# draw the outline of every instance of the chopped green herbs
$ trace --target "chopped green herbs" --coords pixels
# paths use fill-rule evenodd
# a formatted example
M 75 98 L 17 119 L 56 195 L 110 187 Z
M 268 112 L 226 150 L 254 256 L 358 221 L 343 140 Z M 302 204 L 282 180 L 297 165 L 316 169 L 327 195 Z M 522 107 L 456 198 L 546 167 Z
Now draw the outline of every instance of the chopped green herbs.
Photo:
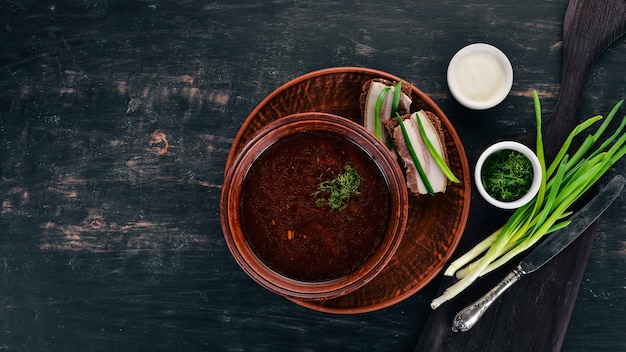
M 327 205 L 333 210 L 337 210 L 341 211 L 345 209 L 351 196 L 359 194 L 358 188 L 361 182 L 361 177 L 357 170 L 348 165 L 346 165 L 344 169 L 346 171 L 331 180 L 322 180 L 320 175 L 320 182 L 318 186 L 318 190 L 313 193 L 313 195 L 316 199 L 316 206 L 321 207 Z
M 521 153 L 513 150 L 503 150 L 493 154 L 486 159 L 481 173 L 482 179 L 482 183 L 486 191 L 493 197 L 498 200 L 507 202 L 516 200 L 521 198 L 529 189 L 533 179 L 533 169 L 530 160 Z

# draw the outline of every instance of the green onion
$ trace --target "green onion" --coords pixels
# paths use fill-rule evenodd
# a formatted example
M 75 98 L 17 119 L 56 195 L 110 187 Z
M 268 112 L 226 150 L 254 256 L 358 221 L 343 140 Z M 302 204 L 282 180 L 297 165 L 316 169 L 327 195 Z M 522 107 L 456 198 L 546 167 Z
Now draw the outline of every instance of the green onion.
M 419 132 L 430 154 L 433 158 L 446 177 L 453 182 L 459 183 L 460 181 L 452 172 L 449 168 L 446 163 L 436 150 L 426 134 L 422 123 L 420 118 L 419 113 L 416 113 L 416 119 L 418 123 Z
M 378 96 L 375 107 L 375 136 L 380 140 L 382 140 L 381 123 L 380 115 L 381 111 L 382 105 L 386 96 L 391 89 L 391 87 L 385 87 Z
M 399 114 L 395 113 L 397 117 L 399 126 L 400 126 L 405 140 L 413 161 L 415 165 L 419 175 L 429 195 L 433 195 L 434 191 L 425 173 L 412 145 L 402 118 Z
M 391 89 L 391 87 L 385 87 L 381 92 L 377 98 L 375 109 L 375 122 L 374 120 L 375 129 L 374 134 L 378 139 L 382 140 L 381 122 L 380 115 L 382 105 L 386 96 Z M 401 95 L 402 80 L 399 80 L 394 87 L 393 99 L 391 109 L 391 115 L 392 117 L 397 114 L 398 109 Z M 389 150 L 393 150 L 393 143 L 388 139 L 386 145 Z
M 402 91 L 401 92 L 402 86 L 402 80 L 400 79 L 397 83 L 394 88 L 394 92 L 393 99 L 392 103 L 391 116 L 395 116 L 398 112 L 398 109 L 401 95 Z
M 596 132 L 587 136 L 579 147 L 569 158 L 568 151 L 574 138 L 589 128 L 603 117 L 599 116 L 591 117 L 574 128 L 568 136 L 550 166 L 546 170 L 541 129 L 541 110 L 537 93 L 534 91 L 533 98 L 537 127 L 537 155 L 540 161 L 543 176 L 541 186 L 537 196 L 529 203 L 517 209 L 504 225 L 463 255 L 451 263 L 443 274 L 449 276 L 456 275 L 459 281 L 447 288 L 441 296 L 434 299 L 430 304 L 433 309 L 462 292 L 478 278 L 500 267 L 533 246 L 545 236 L 569 224 L 568 218 L 571 214 L 571 206 L 584 194 L 618 161 L 626 154 L 626 135 L 623 131 L 626 125 L 626 115 L 623 119 L 616 131 L 594 150 L 594 146 L 600 139 L 623 102 L 618 102 Z

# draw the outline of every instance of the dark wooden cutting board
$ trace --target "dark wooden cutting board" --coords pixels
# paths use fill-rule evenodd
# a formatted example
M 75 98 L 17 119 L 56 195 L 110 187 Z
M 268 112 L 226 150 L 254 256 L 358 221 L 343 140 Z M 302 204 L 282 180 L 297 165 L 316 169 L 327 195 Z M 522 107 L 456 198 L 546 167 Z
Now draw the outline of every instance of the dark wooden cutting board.
M 468 289 L 430 314 L 415 351 L 442 352 L 482 351 L 509 352 L 560 351 L 594 239 L 598 223 L 594 223 L 585 233 L 549 263 L 531 275 L 523 277 L 516 287 L 508 291 L 488 310 L 479 323 L 469 331 L 456 333 L 451 330 L 452 320 L 459 311 L 491 289 L 516 263 L 478 280 Z M 551 160 L 568 134 L 579 121 L 578 108 L 583 85 L 593 63 L 603 50 L 623 34 L 626 26 L 626 0 L 571 0 L 564 20 L 563 75 L 557 105 L 545 124 L 543 131 L 547 161 Z M 457 253 L 462 254 L 487 235 L 504 223 L 512 213 L 493 209 L 473 191 L 469 221 Z M 522 142 L 534 149 L 535 140 L 532 133 L 511 137 Z M 456 280 L 448 277 L 441 279 L 440 293 Z M 598 190 L 593 189 L 587 197 Z M 475 164 L 475 155 L 470 164 Z

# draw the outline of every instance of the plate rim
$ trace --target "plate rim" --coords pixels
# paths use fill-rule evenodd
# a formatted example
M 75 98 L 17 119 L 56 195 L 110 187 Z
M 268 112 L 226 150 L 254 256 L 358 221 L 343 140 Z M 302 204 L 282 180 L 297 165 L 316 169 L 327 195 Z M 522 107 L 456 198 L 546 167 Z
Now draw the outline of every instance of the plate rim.
M 459 225 L 447 252 L 431 272 L 417 285 L 405 290 L 391 298 L 370 304 L 356 307 L 337 307 L 318 304 L 329 300 L 303 300 L 290 297 L 283 297 L 296 304 L 309 309 L 325 313 L 342 314 L 346 315 L 353 314 L 367 313 L 387 308 L 403 301 L 417 293 L 438 276 L 455 252 L 466 228 L 470 209 L 471 193 L 471 178 L 467 156 L 464 147 L 456 130 L 447 116 L 435 102 L 425 93 L 412 83 L 410 88 L 415 91 L 425 103 L 433 107 L 437 115 L 443 117 L 442 122 L 446 127 L 459 155 L 464 176 L 462 180 L 463 192 L 463 202 Z M 235 136 L 226 161 L 225 174 L 231 166 L 238 153 L 235 146 L 240 145 L 244 135 L 254 118 L 264 106 L 292 86 L 315 77 L 332 74 L 343 73 L 363 73 L 397 81 L 401 77 L 379 70 L 370 68 L 351 66 L 342 66 L 316 70 L 296 77 L 284 83 L 265 97 L 248 115 Z

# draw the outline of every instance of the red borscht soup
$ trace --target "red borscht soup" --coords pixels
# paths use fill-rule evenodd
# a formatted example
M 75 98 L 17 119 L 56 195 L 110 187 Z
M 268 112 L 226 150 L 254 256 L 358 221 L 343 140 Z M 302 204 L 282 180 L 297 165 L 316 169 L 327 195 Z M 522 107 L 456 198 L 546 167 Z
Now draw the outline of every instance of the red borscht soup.
M 351 141 L 331 133 L 316 131 L 306 131 L 293 134 L 272 144 L 254 161 L 244 180 L 241 192 L 241 220 L 244 234 L 251 249 L 266 265 L 278 273 L 295 280 L 307 282 L 322 282 L 340 278 L 356 270 L 372 256 L 380 244 L 389 220 L 390 197 L 389 190 L 382 172 L 365 151 Z M 333 209 L 329 200 L 333 192 L 338 193 L 342 191 L 335 189 L 320 191 L 320 184 L 329 185 L 334 180 L 344 181 L 347 171 L 358 178 L 358 188 L 350 190 L 349 198 Z

